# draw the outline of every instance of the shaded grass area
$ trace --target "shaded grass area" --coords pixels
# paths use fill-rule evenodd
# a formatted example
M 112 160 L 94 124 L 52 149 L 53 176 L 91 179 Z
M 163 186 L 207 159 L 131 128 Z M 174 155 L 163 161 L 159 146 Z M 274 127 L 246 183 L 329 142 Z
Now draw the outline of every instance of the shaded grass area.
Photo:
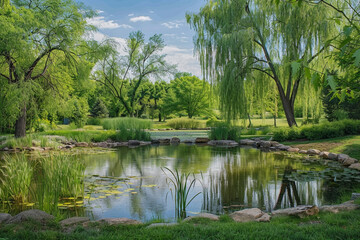
M 310 141 L 292 141 L 284 142 L 284 144 L 294 146 L 292 147 L 297 147 L 301 149 L 318 149 L 321 151 L 325 151 L 337 153 L 342 153 L 347 154 L 352 157 L 358 159 L 360 159 L 360 135 L 356 135 L 354 136 L 348 136 L 336 138 Z
M 104 239 L 108 240 L 117 239 L 357 239 L 360 235 L 360 211 L 344 212 L 337 214 L 322 214 L 318 216 L 304 219 L 300 219 L 287 217 L 272 219 L 270 223 L 238 223 L 232 222 L 230 218 L 226 216 L 221 217 L 219 222 L 214 222 L 204 219 L 199 219 L 191 221 L 187 223 L 182 223 L 176 226 L 166 227 L 146 228 L 148 224 L 136 226 L 105 226 L 101 227 L 96 225 L 91 228 L 85 229 L 81 227 L 76 228 L 74 232 L 68 234 L 60 232 L 60 228 L 57 223 L 53 223 L 45 227 L 39 224 L 29 223 L 18 226 L 2 226 L 0 229 L 0 238 L 9 239 L 71 239 L 75 240 L 80 239 Z

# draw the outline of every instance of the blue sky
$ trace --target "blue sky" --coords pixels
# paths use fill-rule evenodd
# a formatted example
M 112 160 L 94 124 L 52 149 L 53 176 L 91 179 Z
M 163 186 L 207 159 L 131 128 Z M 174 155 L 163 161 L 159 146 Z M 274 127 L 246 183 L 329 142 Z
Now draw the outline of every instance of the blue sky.
M 166 44 L 164 53 L 168 55 L 167 59 L 169 63 L 178 65 L 178 70 L 183 71 L 190 72 L 200 77 L 201 73 L 200 66 L 196 56 L 193 53 L 193 39 L 194 33 L 186 22 L 185 15 L 188 12 L 197 12 L 207 2 L 204 0 L 101 0 L 78 0 L 93 9 L 98 11 L 99 16 L 89 20 L 88 22 L 98 27 L 99 33 L 94 34 L 94 38 L 100 41 L 107 37 L 115 38 L 120 44 L 124 44 L 124 40 L 128 37 L 129 33 L 135 31 L 140 30 L 145 34 L 147 38 L 155 34 L 162 34 Z

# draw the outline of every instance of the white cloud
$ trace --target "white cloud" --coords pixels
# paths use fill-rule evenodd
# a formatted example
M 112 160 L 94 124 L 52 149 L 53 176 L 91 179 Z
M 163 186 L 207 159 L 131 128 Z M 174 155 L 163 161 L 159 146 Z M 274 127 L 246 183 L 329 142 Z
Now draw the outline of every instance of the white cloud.
M 131 17 L 135 15 L 134 14 L 132 13 L 127 16 Z
M 90 34 L 89 38 L 99 42 L 102 42 L 108 39 L 112 39 L 113 40 L 118 44 L 117 48 L 118 52 L 122 55 L 126 54 L 125 53 L 124 49 L 127 43 L 127 41 L 125 38 L 115 37 L 110 37 L 100 32 L 94 32 Z
M 131 18 L 130 17 L 130 21 L 133 22 L 139 22 L 152 21 L 152 19 L 148 16 L 140 16 Z
M 101 10 L 96 10 L 96 13 L 100 14 L 105 12 Z
M 174 46 L 166 46 L 163 51 L 163 54 L 167 54 L 166 59 L 170 64 L 176 64 L 179 71 L 184 72 L 189 72 L 196 76 L 201 77 L 201 68 L 198 60 L 193 54 L 193 50 L 191 49 L 184 49 Z
M 166 27 L 170 29 L 176 28 L 180 28 L 183 24 L 178 22 L 168 22 L 166 23 L 162 23 L 161 25 Z
M 118 26 L 121 28 L 128 29 L 132 29 L 133 27 L 129 25 L 125 24 L 122 24 Z
M 108 21 L 107 22 L 103 16 L 98 16 L 96 17 L 87 19 L 87 23 L 95 26 L 100 29 L 113 29 L 120 28 L 120 25 L 112 20 Z

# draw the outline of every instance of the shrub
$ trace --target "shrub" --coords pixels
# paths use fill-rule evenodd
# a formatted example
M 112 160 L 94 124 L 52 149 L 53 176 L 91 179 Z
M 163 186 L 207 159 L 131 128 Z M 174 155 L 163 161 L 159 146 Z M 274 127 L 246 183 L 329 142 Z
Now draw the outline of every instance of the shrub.
M 112 130 L 131 129 L 148 129 L 152 128 L 152 124 L 153 124 L 151 120 L 148 120 L 136 118 L 108 118 L 102 120 L 102 125 L 104 129 L 108 130 Z
M 209 133 L 209 138 L 212 140 L 230 140 L 239 141 L 241 136 L 241 129 L 242 128 L 233 126 L 224 123 L 224 124 L 218 126 L 211 129 Z
M 274 140 L 279 141 L 293 140 L 305 138 L 309 140 L 314 140 L 331 138 L 340 137 L 347 135 L 353 135 L 360 134 L 360 120 L 350 120 L 348 119 L 340 121 L 324 123 L 316 125 L 312 125 L 304 126 L 300 128 L 281 128 L 274 131 Z
M 100 126 L 102 125 L 101 120 L 100 118 L 88 118 L 87 123 L 87 125 L 91 125 Z
M 217 118 L 213 117 L 209 119 L 206 123 L 206 127 L 215 127 L 219 124 L 223 122 L 221 120 L 220 122 Z
M 178 118 L 176 119 L 172 119 L 167 122 L 167 125 L 172 128 L 177 129 L 196 129 L 201 127 L 201 122 L 193 119 L 185 118 Z

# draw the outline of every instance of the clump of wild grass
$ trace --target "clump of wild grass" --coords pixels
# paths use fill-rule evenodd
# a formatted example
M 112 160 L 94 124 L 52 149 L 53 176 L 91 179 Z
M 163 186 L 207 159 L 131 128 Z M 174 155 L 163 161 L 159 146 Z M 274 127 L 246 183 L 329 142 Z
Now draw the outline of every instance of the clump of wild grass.
M 26 158 L 24 154 L 18 154 L 14 156 L 5 155 L 3 163 L 0 172 L 0 201 L 13 201 L 17 203 L 21 203 L 27 201 L 29 194 L 31 181 L 33 176 L 34 172 L 33 168 L 29 162 Z
M 108 118 L 102 120 L 102 125 L 105 130 L 113 130 L 132 129 L 148 129 L 152 128 L 152 124 L 153 124 L 151 120 L 135 118 Z
M 146 130 L 138 129 L 130 129 L 122 128 L 115 133 L 117 134 L 112 135 L 111 138 L 112 140 L 120 142 L 123 141 L 135 140 L 144 141 L 150 141 L 151 139 L 151 135 L 150 133 L 145 131 Z
M 171 127 L 171 128 L 178 129 L 196 129 L 201 127 L 201 122 L 194 119 L 184 118 L 175 118 L 177 119 L 172 119 L 167 122 L 167 125 Z
M 32 142 L 33 138 L 31 135 L 27 135 L 27 136 L 20 138 L 11 138 L 6 141 L 5 146 L 11 149 L 18 148 L 31 147 L 33 146 Z
M 209 138 L 212 140 L 230 140 L 239 141 L 241 137 L 241 129 L 240 127 L 232 126 L 228 124 L 220 124 L 215 127 L 211 128 L 211 129 L 209 133 Z
M 191 181 L 190 174 L 181 173 L 181 175 L 178 170 L 173 171 L 166 167 L 162 168 L 161 168 L 164 173 L 167 177 L 167 182 L 168 184 L 173 186 L 174 190 L 172 192 L 172 188 L 170 188 L 173 197 L 175 201 L 175 205 L 176 217 L 179 218 L 184 219 L 186 216 L 186 209 L 189 204 L 200 194 L 200 192 L 196 194 L 190 200 L 189 198 L 188 200 L 190 191 L 195 187 L 196 180 L 195 176 Z M 164 169 L 166 169 L 170 174 L 170 176 L 166 173 Z

